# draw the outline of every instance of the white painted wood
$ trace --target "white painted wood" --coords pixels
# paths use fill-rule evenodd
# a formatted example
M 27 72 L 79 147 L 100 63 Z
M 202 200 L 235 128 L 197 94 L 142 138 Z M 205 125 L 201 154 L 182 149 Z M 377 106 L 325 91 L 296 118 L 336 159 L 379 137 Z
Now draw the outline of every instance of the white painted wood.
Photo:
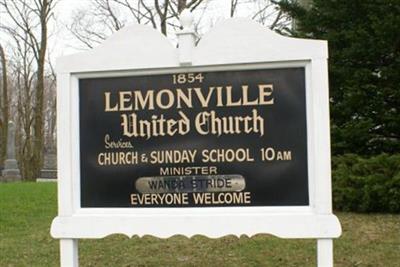
M 77 177 L 76 179 L 72 179 L 71 183 L 72 189 L 72 205 L 76 214 L 76 211 L 80 209 L 80 146 L 79 123 L 79 101 L 72 101 L 70 104 L 70 115 L 71 119 L 70 124 L 70 130 L 69 134 L 71 135 L 71 161 L 73 162 L 71 170 L 72 177 Z M 71 99 L 75 100 L 79 99 L 79 78 L 75 75 L 70 75 L 70 89 Z
M 316 180 L 315 201 L 316 211 L 321 214 L 329 214 L 332 212 L 331 185 L 331 163 L 330 152 L 329 107 L 328 71 L 327 64 L 327 59 L 315 59 L 312 63 L 312 86 L 313 90 L 317 90 L 317 92 L 313 94 L 314 100 L 314 114 L 313 122 L 315 123 L 314 130 L 316 147 L 315 148 L 314 154 L 317 155 L 315 167 L 315 176 L 321 178 Z
M 318 263 L 324 264 L 332 261 L 332 239 L 341 235 L 341 228 L 338 219 L 332 213 L 331 194 L 329 122 L 329 103 L 327 61 L 327 45 L 326 41 L 298 39 L 283 37 L 252 21 L 241 19 L 230 19 L 218 25 L 201 39 L 197 46 L 194 46 L 194 36 L 189 18 L 181 23 L 185 28 L 177 33 L 180 44 L 177 49 L 161 34 L 148 26 L 134 25 L 124 28 L 112 36 L 101 45 L 90 51 L 60 58 L 57 62 L 57 120 L 58 142 L 58 167 L 59 181 L 58 185 L 59 213 L 52 223 L 51 230 L 52 237 L 61 238 L 61 258 L 68 262 L 74 263 L 78 259 L 76 238 L 101 238 L 114 233 L 143 236 L 147 234 L 159 237 L 168 237 L 178 233 L 189 237 L 199 233 L 212 238 L 232 234 L 239 236 L 243 234 L 251 236 L 258 233 L 266 233 L 285 238 L 318 238 Z M 308 161 L 310 205 L 297 207 L 162 208 L 80 208 L 79 113 L 78 82 L 80 78 L 97 77 L 114 77 L 134 75 L 188 72 L 280 68 L 285 67 L 305 67 L 306 81 Z
M 317 238 L 338 237 L 341 232 L 338 219 L 333 215 L 324 215 L 302 214 L 293 215 L 289 214 L 268 215 L 266 214 L 241 214 L 237 212 L 232 212 L 232 214 L 224 213 L 212 215 L 189 213 L 186 215 L 175 215 L 173 210 L 170 214 L 126 215 L 122 214 L 116 215 L 75 215 L 71 217 L 57 217 L 54 221 L 51 230 L 51 235 L 56 238 L 101 238 L 114 233 L 124 234 L 129 237 L 136 235 L 140 236 L 149 235 L 165 238 L 178 234 L 190 237 L 198 234 L 209 237 L 216 238 L 232 234 L 238 236 L 244 235 L 251 236 L 260 233 L 272 234 L 282 238 Z
M 175 67 L 179 66 L 178 55 L 177 49 L 171 44 L 167 38 L 152 28 L 148 25 L 143 25 L 135 24 L 123 28 L 114 34 L 99 46 L 89 51 L 62 57 L 57 59 L 56 70 L 58 73 L 63 72 L 73 73 L 82 72 L 88 72 L 132 69 L 151 68 L 160 68 Z
M 306 81 L 306 108 L 307 118 L 306 117 L 307 125 L 307 147 L 308 169 L 308 173 L 309 185 L 308 183 L 309 194 L 310 208 L 315 208 L 315 204 L 316 180 L 317 179 L 315 171 L 316 158 L 315 157 L 315 145 L 316 147 L 315 140 L 314 121 L 313 116 L 315 108 L 314 103 L 312 96 L 313 96 L 313 91 L 307 89 L 308 88 L 312 89 L 312 74 L 311 61 L 307 61 L 305 72 L 306 76 L 305 83 Z
M 70 113 L 71 115 L 70 103 L 71 99 L 70 92 L 71 94 L 70 85 L 70 75 L 65 73 L 58 73 L 57 76 L 57 148 L 57 157 L 58 179 L 58 212 L 60 216 L 70 216 L 73 214 L 72 195 L 72 181 L 73 177 L 71 172 L 73 168 L 72 164 L 71 137 L 71 129 L 70 125 L 71 121 Z
M 320 267 L 333 267 L 333 240 L 331 239 L 318 239 L 317 242 L 317 266 Z
M 305 39 L 290 38 L 282 36 L 253 21 L 239 18 L 225 20 L 217 25 L 206 34 L 201 39 L 194 51 L 193 61 L 193 65 L 226 64 L 231 64 L 257 62 L 291 61 L 317 59 L 317 58 L 326 59 L 327 57 L 326 41 Z
M 187 9 L 182 11 L 180 17 L 180 21 L 183 28 L 182 30 L 177 32 L 178 41 L 179 57 L 180 64 L 183 66 L 192 65 L 192 53 L 195 46 L 195 41 L 196 37 L 193 24 L 194 18 L 192 13 Z
M 58 185 L 58 214 L 62 217 L 70 217 L 74 214 L 73 201 L 73 188 L 72 183 L 73 177 L 72 172 L 73 168 L 72 163 L 72 159 L 71 128 L 71 93 L 70 74 L 66 73 L 57 73 L 57 145 L 58 149 L 57 151 Z M 60 265 L 63 267 L 78 267 L 78 240 L 60 238 Z
M 60 242 L 60 266 L 63 267 L 77 267 L 79 266 L 78 247 L 78 240 L 76 239 L 61 239 Z

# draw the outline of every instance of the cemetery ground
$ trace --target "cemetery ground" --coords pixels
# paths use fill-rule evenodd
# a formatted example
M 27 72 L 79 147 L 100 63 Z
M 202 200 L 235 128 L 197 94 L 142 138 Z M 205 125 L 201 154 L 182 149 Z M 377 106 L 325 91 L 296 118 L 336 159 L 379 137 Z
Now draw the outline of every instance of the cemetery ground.
M 281 239 L 268 235 L 258 235 L 251 238 L 243 236 L 239 239 L 233 236 L 229 236 L 217 239 L 209 239 L 203 236 L 196 236 L 190 239 L 179 235 L 168 239 L 159 239 L 148 236 L 142 238 L 134 237 L 130 239 L 122 235 L 113 235 L 104 239 L 94 240 L 81 240 L 79 248 L 81 266 L 315 266 L 316 250 L 316 240 Z M 49 231 L 51 222 L 57 213 L 56 188 L 56 183 L 2 183 L 0 187 L 0 266 L 59 266 L 59 250 L 58 241 L 51 238 Z M 400 266 L 400 214 L 362 214 L 335 212 L 341 221 L 343 232 L 342 236 L 334 242 L 334 250 L 335 266 Z

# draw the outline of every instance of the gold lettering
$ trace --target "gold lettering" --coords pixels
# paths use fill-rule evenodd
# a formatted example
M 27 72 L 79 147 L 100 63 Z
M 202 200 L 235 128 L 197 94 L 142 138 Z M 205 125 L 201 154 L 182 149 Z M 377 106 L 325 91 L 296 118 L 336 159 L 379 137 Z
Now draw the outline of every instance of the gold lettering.
M 233 102 L 232 97 L 233 99 L 232 92 L 232 86 L 226 86 L 227 99 L 226 106 L 240 106 L 242 102 L 242 99 L 237 100 L 239 101 Z
M 154 91 L 152 90 L 148 90 L 147 89 L 146 94 L 144 99 L 141 91 L 134 91 L 134 97 L 136 105 L 135 106 L 135 110 L 137 110 L 139 109 L 139 105 L 138 105 L 139 103 L 142 110 L 146 109 L 146 105 L 148 102 L 148 110 L 154 110 Z
M 106 92 L 104 93 L 105 97 L 105 112 L 118 111 L 118 106 L 117 102 L 111 109 L 110 104 L 110 94 L 112 93 L 108 92 Z
M 162 109 L 168 109 L 172 107 L 175 101 L 174 95 L 171 91 L 167 89 L 162 89 L 164 90 L 159 91 L 156 96 L 156 102 L 158 107 Z M 165 105 L 162 100 L 164 94 L 165 95 L 167 96 L 167 102 Z
M 128 91 L 120 91 L 119 94 L 119 110 L 122 111 L 127 111 L 132 110 L 132 104 L 131 104 L 128 106 L 125 105 L 130 102 L 132 94 L 132 92 Z
M 203 92 L 202 94 L 201 88 L 194 88 L 194 90 L 203 108 L 204 107 L 208 107 L 209 102 L 213 93 L 215 88 L 214 87 L 210 87 L 208 91 L 207 97 L 204 97 Z
M 259 115 L 257 110 L 253 108 L 252 112 L 252 116 L 247 116 L 243 117 L 239 116 L 218 117 L 215 111 L 206 112 L 202 112 L 198 114 L 195 118 L 195 127 L 198 133 L 202 135 L 210 134 L 220 136 L 225 134 L 256 133 L 260 136 L 264 136 L 264 121 L 263 117 Z
M 193 108 L 192 101 L 192 88 L 187 88 L 188 94 L 186 94 L 182 91 L 183 90 L 178 88 L 177 91 L 177 107 L 178 109 L 182 108 L 181 101 L 183 101 L 187 107 L 192 108 Z
M 256 105 L 258 104 L 258 99 L 252 100 L 254 101 L 249 101 L 248 90 L 248 85 L 242 85 L 243 104 L 243 106 L 247 106 Z
M 274 104 L 274 99 L 273 97 L 269 98 L 273 92 L 273 85 L 271 84 L 260 84 L 258 85 L 259 91 L 259 105 L 269 105 Z

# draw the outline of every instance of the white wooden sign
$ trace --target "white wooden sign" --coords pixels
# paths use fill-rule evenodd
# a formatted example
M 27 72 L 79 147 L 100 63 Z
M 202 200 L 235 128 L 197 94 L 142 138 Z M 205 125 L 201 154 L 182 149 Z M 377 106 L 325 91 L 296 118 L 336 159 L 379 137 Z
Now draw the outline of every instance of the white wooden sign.
M 51 235 L 61 241 L 61 266 L 78 266 L 78 238 L 102 238 L 115 233 L 124 234 L 130 237 L 134 235 L 151 235 L 164 238 L 179 234 L 189 237 L 199 234 L 214 238 L 231 234 L 252 236 L 259 233 L 267 233 L 283 238 L 313 238 L 318 240 L 318 266 L 333 266 L 332 239 L 340 236 L 341 228 L 337 217 L 332 214 L 328 82 L 327 60 L 328 56 L 326 41 L 283 37 L 252 21 L 244 19 L 230 19 L 222 22 L 202 37 L 196 46 L 192 27 L 193 17 L 186 9 L 181 18 L 183 29 L 177 33 L 180 48 L 175 48 L 168 39 L 149 26 L 137 25 L 126 27 L 114 34 L 101 45 L 90 51 L 60 58 L 57 62 L 58 193 L 59 211 L 51 226 Z M 253 73 L 257 71 L 258 75 L 272 75 L 284 69 L 288 70 L 297 69 L 303 75 L 304 103 L 304 157 L 294 151 L 287 151 L 285 160 L 292 160 L 289 164 L 304 164 L 305 186 L 302 190 L 303 194 L 296 195 L 296 186 L 292 186 L 280 203 L 273 202 L 272 194 L 254 193 L 250 200 L 250 192 L 239 196 L 234 193 L 254 185 L 254 181 L 240 173 L 220 178 L 213 168 L 206 169 L 208 179 L 214 179 L 225 182 L 224 191 L 233 191 L 228 194 L 217 196 L 218 201 L 210 200 L 211 205 L 184 205 L 185 199 L 170 206 L 157 206 L 157 197 L 145 199 L 145 191 L 152 189 L 142 187 L 140 182 L 160 178 L 142 177 L 136 180 L 135 187 L 144 194 L 132 194 L 127 207 L 107 200 L 99 201 L 105 193 L 104 189 L 92 190 L 91 182 L 103 179 L 90 169 L 90 161 L 82 151 L 87 142 L 81 131 L 91 125 L 91 117 L 83 117 L 82 110 L 89 114 L 91 109 L 95 110 L 95 102 L 84 100 L 83 88 L 90 88 L 91 83 L 102 86 L 107 82 L 116 82 L 120 80 L 154 82 L 167 76 L 177 80 L 183 72 L 186 78 L 197 75 L 199 82 L 203 82 L 203 74 L 212 73 Z M 270 84 L 258 84 L 259 98 L 242 100 L 249 105 L 279 106 L 279 86 Z M 98 100 L 105 104 L 104 123 L 116 110 L 129 109 L 127 92 L 119 93 L 119 97 L 113 98 L 113 91 L 104 91 L 104 99 Z M 112 165 L 112 160 L 104 153 L 99 153 L 95 159 L 97 165 Z M 268 148 L 261 148 L 260 162 L 270 160 L 273 156 Z M 124 155 L 115 161 L 132 164 L 136 160 L 134 154 Z M 264 136 L 263 130 L 253 127 L 242 130 Z M 290 143 L 295 139 L 284 133 L 280 140 Z M 164 108 L 170 105 L 160 96 L 158 105 Z M 239 181 L 233 190 L 230 185 L 231 177 Z M 242 85 L 242 93 L 249 98 L 248 87 Z M 241 205 L 229 205 L 237 195 Z M 200 134 L 205 134 L 200 121 L 196 126 Z M 261 124 L 268 118 L 253 116 Z M 111 146 L 106 133 L 104 141 L 106 147 Z M 114 143 L 117 147 L 140 144 L 135 142 L 123 145 Z M 267 191 L 276 183 L 270 182 L 265 185 Z M 189 100 L 181 95 L 181 100 L 190 106 Z M 240 117 L 239 121 L 250 120 L 250 117 Z M 146 173 L 147 169 L 140 169 L 136 171 Z M 199 181 L 197 176 L 191 176 L 193 180 Z M 96 117 L 101 124 L 103 117 Z M 146 208 L 146 201 L 153 205 Z M 234 107 L 234 101 L 226 100 Z M 88 154 L 93 148 L 88 145 Z M 146 100 L 142 100 L 142 105 L 146 106 Z M 252 155 L 248 161 L 255 161 Z M 299 83 L 294 79 L 294 87 Z M 277 96 L 272 98 L 272 91 Z

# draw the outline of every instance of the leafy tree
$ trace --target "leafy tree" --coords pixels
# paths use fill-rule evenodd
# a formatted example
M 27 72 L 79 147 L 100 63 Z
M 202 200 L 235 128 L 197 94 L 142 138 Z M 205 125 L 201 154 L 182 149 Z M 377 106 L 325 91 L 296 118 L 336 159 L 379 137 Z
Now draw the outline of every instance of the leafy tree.
M 334 154 L 353 153 L 368 155 L 384 152 L 391 153 L 400 152 L 400 17 L 400 0 L 314 0 L 310 8 L 304 8 L 295 1 L 282 0 L 280 4 L 281 8 L 295 20 L 295 30 L 286 29 L 290 34 L 300 37 L 322 39 L 328 40 L 329 50 L 329 61 L 332 145 Z

